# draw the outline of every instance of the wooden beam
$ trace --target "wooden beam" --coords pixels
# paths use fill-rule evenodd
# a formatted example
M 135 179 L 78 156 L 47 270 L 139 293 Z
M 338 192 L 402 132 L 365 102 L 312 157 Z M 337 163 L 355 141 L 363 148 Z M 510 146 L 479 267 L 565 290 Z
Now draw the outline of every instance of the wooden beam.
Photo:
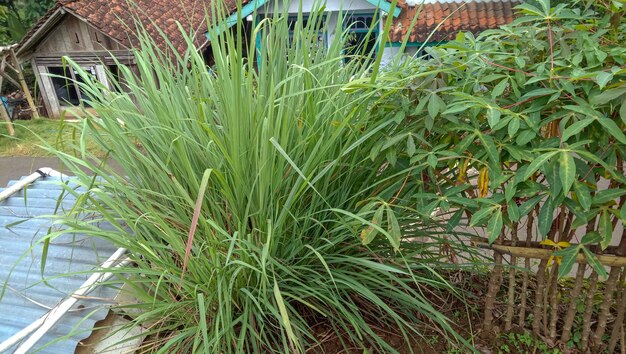
M 0 115 L 5 122 L 10 136 L 14 136 L 15 135 L 15 131 L 11 120 L 5 108 L 4 104 L 0 101 Z
M 477 243 L 476 245 L 481 248 L 487 249 L 491 249 L 502 254 L 504 254 L 520 258 L 527 258 L 547 260 L 555 253 L 551 250 L 537 248 L 523 247 L 507 246 L 483 243 Z M 613 256 L 609 255 L 596 255 L 597 259 L 602 265 L 612 267 L 622 267 L 626 266 L 626 257 Z M 577 256 L 576 262 L 582 264 L 588 264 L 584 254 L 580 253 Z
M 5 62 L 5 69 L 7 68 L 11 69 L 16 75 L 18 72 L 18 70 L 12 66 L 12 65 L 7 62 Z M 5 71 L 6 73 L 6 70 Z
M 10 50 L 10 55 L 16 67 L 17 71 L 18 79 L 22 87 L 23 92 L 29 105 L 34 118 L 39 118 L 39 114 L 36 106 L 34 102 L 33 98 L 30 93 L 30 91 L 26 82 L 18 60 L 12 47 Z
M 5 78 L 12 84 L 17 88 L 20 88 L 20 84 L 16 81 L 5 72 L 5 69 L 8 64 L 6 58 L 7 60 L 7 55 L 3 55 L 2 58 L 0 62 L 0 87 L 4 78 Z

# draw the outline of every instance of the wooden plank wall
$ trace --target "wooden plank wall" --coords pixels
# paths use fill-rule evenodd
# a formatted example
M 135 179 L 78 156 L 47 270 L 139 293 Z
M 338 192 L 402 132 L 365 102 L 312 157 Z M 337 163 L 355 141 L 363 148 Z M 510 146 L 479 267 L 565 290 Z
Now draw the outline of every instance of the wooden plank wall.
M 79 52 L 86 52 L 114 50 L 126 50 L 123 46 L 113 39 L 91 26 L 77 18 L 71 15 L 66 15 L 64 19 L 59 23 L 37 47 L 35 51 L 37 56 L 45 56 L 58 53 Z

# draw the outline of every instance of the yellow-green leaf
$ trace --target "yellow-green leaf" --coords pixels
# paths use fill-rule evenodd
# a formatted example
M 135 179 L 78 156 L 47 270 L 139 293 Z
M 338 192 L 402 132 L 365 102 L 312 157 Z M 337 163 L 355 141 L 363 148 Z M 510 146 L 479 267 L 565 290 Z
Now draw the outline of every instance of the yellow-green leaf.
M 274 280 L 274 285 L 273 292 L 274 290 L 274 295 L 284 327 L 287 333 L 287 335 L 291 343 L 293 350 L 297 345 L 298 341 L 296 336 L 291 325 L 290 319 L 281 293 L 276 280 Z
M 401 240 L 401 230 L 399 224 L 395 215 L 391 208 L 387 208 L 386 214 L 387 214 L 389 240 L 391 244 L 396 252 L 399 248 Z
M 584 210 L 587 211 L 591 208 L 592 200 L 591 195 L 588 188 L 581 182 L 575 182 L 574 186 L 574 190 L 576 194 L 576 197 L 579 203 Z
M 549 231 L 552 225 L 553 221 L 554 208 L 552 198 L 548 197 L 540 209 L 539 214 L 538 226 L 540 235 L 545 236 Z
M 603 250 L 607 248 L 610 244 L 612 239 L 613 228 L 608 210 L 604 210 L 601 215 L 598 226 L 598 231 L 601 237 L 601 246 Z
M 561 152 L 559 162 L 560 168 L 559 173 L 564 195 L 568 194 L 572 185 L 575 181 L 576 169 L 574 158 L 567 152 L 563 151 L 565 152 Z

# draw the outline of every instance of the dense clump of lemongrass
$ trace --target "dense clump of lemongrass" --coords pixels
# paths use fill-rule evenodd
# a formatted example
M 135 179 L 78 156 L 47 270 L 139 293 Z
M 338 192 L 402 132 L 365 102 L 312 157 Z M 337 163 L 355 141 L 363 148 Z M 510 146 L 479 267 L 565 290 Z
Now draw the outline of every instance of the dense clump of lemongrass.
M 428 243 L 397 241 L 421 236 L 424 229 L 406 201 L 411 192 L 402 188 L 411 171 L 383 164 L 384 158 L 371 160 L 370 153 L 381 132 L 392 127 L 392 119 L 369 114 L 380 93 L 375 84 L 357 94 L 345 89 L 349 82 L 369 76 L 368 61 L 344 60 L 341 24 L 329 31 L 337 33 L 326 48 L 318 42 L 318 33 L 328 31 L 320 15 L 313 11 L 306 24 L 299 18 L 291 41 L 286 16 L 280 14 L 258 23 L 249 39 L 242 34 L 245 21 L 240 20 L 232 29 L 211 33 L 214 65 L 208 69 L 201 55 L 192 49 L 182 57 L 159 49 L 146 38 L 136 58 L 137 73 L 121 64 L 118 75 L 109 77 L 116 90 L 108 90 L 95 81 L 85 79 L 82 89 L 88 93 L 96 115 L 80 121 L 81 135 L 75 144 L 76 156 L 57 152 L 88 191 L 66 223 L 70 229 L 109 239 L 129 251 L 136 266 L 122 271 L 129 276 L 128 284 L 143 303 L 135 322 L 148 327 L 153 348 L 162 352 L 248 353 L 257 352 L 303 352 L 327 339 L 340 338 L 346 347 L 369 348 L 379 352 L 394 352 L 382 334 L 390 331 L 408 342 L 420 334 L 419 324 L 437 325 L 447 333 L 455 333 L 422 293 L 422 286 L 447 286 L 430 267 L 437 256 L 428 253 Z M 87 137 L 100 143 L 124 173 L 88 153 L 81 146 Z M 257 33 L 262 40 L 259 51 L 255 49 Z M 367 246 L 361 243 L 366 237 L 374 239 Z M 101 229 L 102 222 L 113 224 Z

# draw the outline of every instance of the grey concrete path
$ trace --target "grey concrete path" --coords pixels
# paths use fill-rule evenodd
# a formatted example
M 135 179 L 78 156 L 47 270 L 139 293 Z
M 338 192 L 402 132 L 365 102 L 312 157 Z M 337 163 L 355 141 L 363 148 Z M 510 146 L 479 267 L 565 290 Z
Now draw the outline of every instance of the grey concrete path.
M 49 167 L 57 170 L 61 168 L 61 164 L 58 159 L 51 157 L 0 157 L 0 186 L 5 187 L 10 180 L 18 179 L 23 176 L 29 175 L 41 167 Z
M 0 188 L 6 187 L 8 182 L 12 180 L 18 179 L 23 176 L 31 174 L 38 169 L 44 167 L 48 167 L 56 170 L 60 172 L 67 172 L 58 159 L 53 157 L 0 157 Z

